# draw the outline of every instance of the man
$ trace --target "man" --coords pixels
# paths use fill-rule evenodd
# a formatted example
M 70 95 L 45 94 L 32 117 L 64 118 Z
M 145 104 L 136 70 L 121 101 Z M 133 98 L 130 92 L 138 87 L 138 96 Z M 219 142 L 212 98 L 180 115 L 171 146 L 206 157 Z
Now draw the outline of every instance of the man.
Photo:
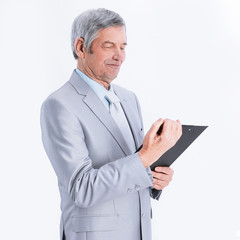
M 151 172 L 149 166 L 154 162 L 165 152 L 174 145 L 181 135 L 181 122 L 167 119 L 160 119 L 154 123 L 149 131 L 143 139 L 143 124 L 139 104 L 135 95 L 129 91 L 111 83 L 116 77 L 125 58 L 126 36 L 124 20 L 116 13 L 105 9 L 98 9 L 84 12 L 75 19 L 72 28 L 72 50 L 77 62 L 77 68 L 67 83 L 47 98 L 41 109 L 41 123 L 43 144 L 58 178 L 59 187 L 61 198 L 61 240 L 151 240 L 151 213 L 150 196 L 158 200 L 162 189 L 169 184 L 172 178 L 173 172 L 170 168 L 160 167 Z M 163 123 L 163 129 L 161 135 L 157 134 L 158 129 Z M 136 152 L 142 143 L 144 145 L 140 151 Z

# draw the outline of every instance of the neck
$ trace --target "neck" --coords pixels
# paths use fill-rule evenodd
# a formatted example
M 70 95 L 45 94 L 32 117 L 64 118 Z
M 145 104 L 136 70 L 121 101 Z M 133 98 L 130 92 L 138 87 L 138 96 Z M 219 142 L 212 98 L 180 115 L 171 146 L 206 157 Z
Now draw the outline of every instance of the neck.
M 97 82 L 101 85 L 107 90 L 111 89 L 110 88 L 110 83 L 107 82 L 102 80 L 94 79 L 89 76 L 87 77 L 89 77 L 93 80 Z
M 93 72 L 91 70 L 90 73 L 85 69 L 78 65 L 77 68 L 83 73 L 87 76 L 94 81 L 95 81 L 101 85 L 107 90 L 111 89 L 110 88 L 110 83 L 101 79 L 96 78 Z

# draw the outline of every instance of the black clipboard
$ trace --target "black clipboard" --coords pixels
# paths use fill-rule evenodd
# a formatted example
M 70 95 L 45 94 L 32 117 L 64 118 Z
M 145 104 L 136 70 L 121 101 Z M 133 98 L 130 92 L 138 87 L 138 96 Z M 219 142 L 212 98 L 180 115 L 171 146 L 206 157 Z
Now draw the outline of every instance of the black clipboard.
M 164 166 L 168 167 L 185 151 L 199 136 L 208 126 L 204 126 L 186 125 L 182 125 L 182 135 L 175 145 L 161 156 L 159 159 L 150 166 L 151 170 L 153 170 L 158 166 Z M 162 129 L 159 129 L 158 134 L 160 134 L 161 130 Z M 137 150 L 138 151 L 140 150 L 142 146 Z

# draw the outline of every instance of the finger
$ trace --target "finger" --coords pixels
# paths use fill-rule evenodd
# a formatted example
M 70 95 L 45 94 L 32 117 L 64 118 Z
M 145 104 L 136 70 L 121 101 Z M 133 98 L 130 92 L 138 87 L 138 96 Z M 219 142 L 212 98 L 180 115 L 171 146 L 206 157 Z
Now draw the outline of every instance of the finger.
M 170 182 L 172 180 L 172 176 L 170 175 L 163 174 L 161 173 L 157 173 L 159 174 L 155 177 L 153 177 L 153 182 L 157 183 L 159 181 L 165 181 Z
M 154 181 L 165 181 L 169 182 L 172 181 L 172 175 L 167 175 L 162 173 L 158 173 L 158 176 L 154 177 L 153 178 Z
M 182 126 L 180 122 L 179 131 L 180 137 L 182 134 Z
M 173 169 L 169 167 L 165 167 L 159 166 L 160 167 L 156 167 L 155 170 L 157 172 L 167 174 L 173 174 L 174 173 Z
M 167 186 L 168 185 L 170 181 L 155 179 L 154 178 L 153 183 L 154 185 L 165 186 Z
M 181 129 L 182 127 L 180 120 L 176 120 L 177 125 L 176 125 L 178 129 Z
M 156 136 L 157 132 L 162 124 L 163 123 L 163 119 L 161 118 L 159 119 L 155 122 L 153 123 L 149 131 L 151 136 L 153 137 Z
M 163 124 L 162 133 L 163 133 L 167 132 L 171 126 L 170 127 L 171 120 L 169 119 L 165 119 L 163 120 Z
M 161 182 L 157 182 L 152 184 L 153 188 L 158 189 L 156 190 L 161 190 L 167 186 L 168 186 L 169 182 L 163 181 Z
M 169 136 L 171 136 L 172 133 L 176 132 L 176 131 L 178 127 L 179 123 L 177 123 L 174 121 L 170 119 L 165 119 L 164 122 L 164 127 L 166 127 L 162 130 L 164 130 L 163 133 L 167 132 L 165 133 Z
M 152 173 L 153 177 L 153 178 L 160 179 L 164 178 L 165 180 L 166 176 L 169 176 L 167 174 L 160 172 L 154 172 Z M 162 178 L 162 176 L 163 176 L 163 177 Z
M 152 187 L 156 188 L 154 189 L 162 190 L 165 186 L 165 184 L 157 183 L 154 182 L 152 185 Z
M 163 186 L 155 185 L 153 183 L 152 187 L 157 190 L 163 190 L 164 187 Z

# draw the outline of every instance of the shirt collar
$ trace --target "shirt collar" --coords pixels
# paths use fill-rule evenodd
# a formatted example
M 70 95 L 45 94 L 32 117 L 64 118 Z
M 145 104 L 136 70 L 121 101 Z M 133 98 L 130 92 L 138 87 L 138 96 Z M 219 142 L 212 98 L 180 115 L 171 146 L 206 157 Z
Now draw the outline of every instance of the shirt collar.
M 79 75 L 92 89 L 97 95 L 100 99 L 102 101 L 106 100 L 105 99 L 105 95 L 107 94 L 108 90 L 105 89 L 102 85 L 90 78 L 85 74 L 77 68 L 76 67 L 76 71 Z M 113 89 L 112 85 L 110 83 L 109 87 L 110 85 L 109 91 L 114 92 Z

